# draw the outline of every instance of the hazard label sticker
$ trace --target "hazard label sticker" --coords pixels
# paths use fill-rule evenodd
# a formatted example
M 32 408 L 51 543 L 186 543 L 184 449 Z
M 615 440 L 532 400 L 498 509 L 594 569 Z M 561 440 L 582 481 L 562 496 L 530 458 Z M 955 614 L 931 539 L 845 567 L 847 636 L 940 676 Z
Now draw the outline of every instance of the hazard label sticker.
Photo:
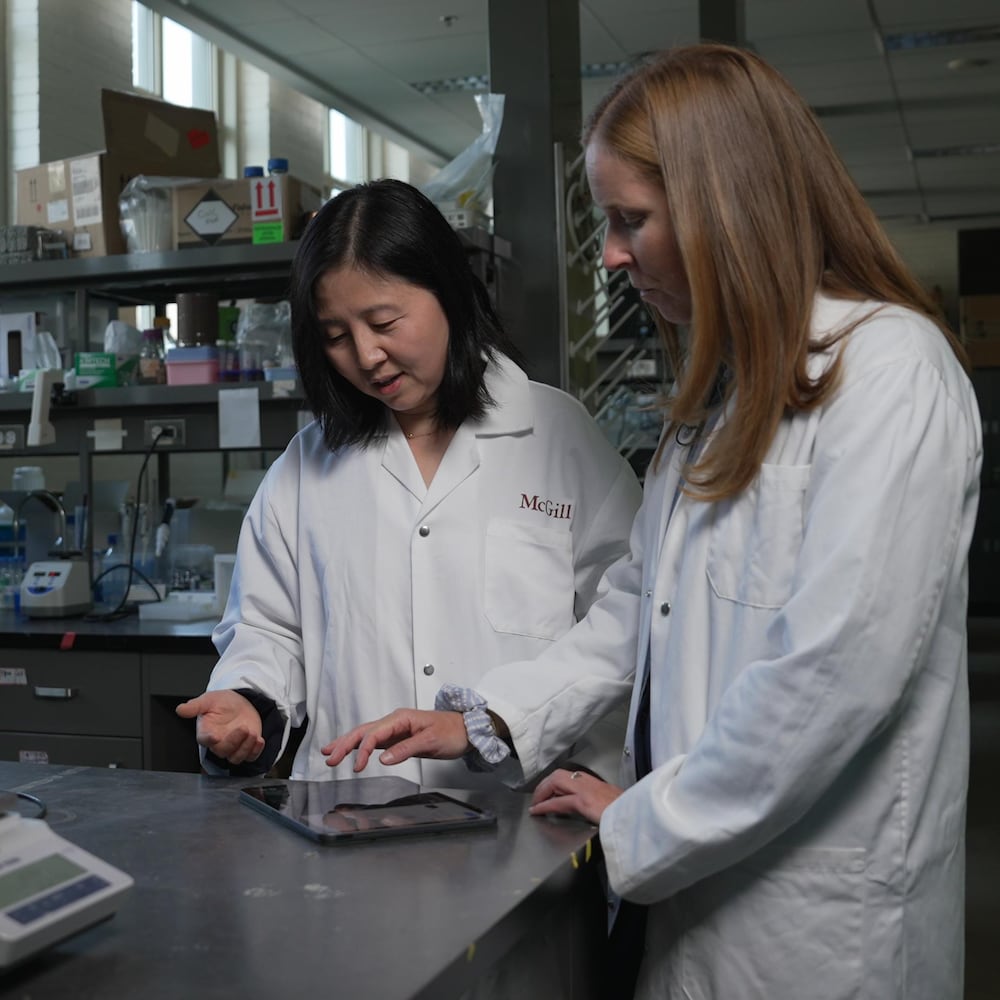
M 191 231 L 210 244 L 215 244 L 225 235 L 238 219 L 238 213 L 216 192 L 210 188 L 185 217 L 184 221 Z

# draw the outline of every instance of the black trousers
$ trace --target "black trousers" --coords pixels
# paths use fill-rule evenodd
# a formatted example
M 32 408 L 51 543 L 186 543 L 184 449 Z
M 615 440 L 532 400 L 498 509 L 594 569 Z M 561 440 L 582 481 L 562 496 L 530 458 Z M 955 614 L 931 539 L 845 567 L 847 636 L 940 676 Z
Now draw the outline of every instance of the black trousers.
M 633 997 L 645 946 L 647 911 L 645 906 L 622 900 L 607 942 L 607 955 L 601 993 L 603 1000 L 629 1000 Z M 637 779 L 641 779 L 652 770 L 650 736 L 650 672 L 647 665 L 641 691 L 634 733 L 635 762 Z
M 640 965 L 644 954 L 647 907 L 622 900 L 607 942 L 606 960 L 603 965 L 603 971 L 600 994 L 603 1000 L 630 1000 L 634 995 Z

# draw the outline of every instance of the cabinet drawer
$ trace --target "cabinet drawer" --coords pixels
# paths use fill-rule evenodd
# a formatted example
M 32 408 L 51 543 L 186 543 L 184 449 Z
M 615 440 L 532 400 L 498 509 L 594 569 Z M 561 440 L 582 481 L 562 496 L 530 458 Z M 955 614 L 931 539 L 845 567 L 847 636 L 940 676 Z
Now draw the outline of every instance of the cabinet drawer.
M 0 759 L 26 762 L 105 767 L 111 766 L 140 769 L 142 765 L 141 740 L 137 739 L 28 733 L 0 733 Z
M 166 696 L 187 699 L 198 696 L 205 691 L 212 671 L 218 659 L 218 655 L 192 654 L 171 655 L 143 652 L 142 658 L 145 692 L 152 696 Z
M 0 652 L 0 730 L 79 735 L 141 737 L 141 671 L 139 655 L 130 653 L 64 652 L 19 650 Z

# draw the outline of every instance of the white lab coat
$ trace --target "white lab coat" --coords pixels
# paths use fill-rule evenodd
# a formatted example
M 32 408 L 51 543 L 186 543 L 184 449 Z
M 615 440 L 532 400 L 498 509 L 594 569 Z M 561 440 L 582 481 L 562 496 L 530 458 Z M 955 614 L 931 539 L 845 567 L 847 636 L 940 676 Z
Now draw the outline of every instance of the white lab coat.
M 627 549 L 629 530 L 642 493 L 633 472 L 577 401 L 553 387 L 530 382 L 521 370 L 505 359 L 487 370 L 487 385 L 497 403 L 480 422 L 467 421 L 456 433 L 429 488 L 425 485 L 405 438 L 393 420 L 387 440 L 368 448 L 327 449 L 317 422 L 302 430 L 268 471 L 242 526 L 229 602 L 212 638 L 221 655 L 208 689 L 253 688 L 275 701 L 292 726 L 311 720 L 290 774 L 294 778 L 354 777 L 351 758 L 331 770 L 318 749 L 334 737 L 403 705 L 430 710 L 443 683 L 475 686 L 485 669 L 503 662 L 537 655 L 587 612 L 605 568 Z M 365 773 L 400 775 L 430 786 L 469 787 L 489 778 L 469 771 L 463 762 L 416 761 L 385 769 L 374 758 Z M 606 720 L 578 750 L 584 761 L 610 777 L 616 776 L 624 731 L 628 688 L 623 686 L 617 722 Z
M 632 534 L 633 560 L 611 567 L 607 591 L 584 621 L 533 666 L 540 683 L 529 687 L 523 663 L 489 673 L 478 688 L 510 726 L 526 774 L 544 765 L 580 716 L 590 715 L 619 679 L 651 663 L 651 773 L 635 784 L 631 742 L 640 684 L 635 684 L 626 746 L 625 791 L 602 815 L 600 834 L 612 887 L 630 900 L 650 905 L 647 947 L 637 997 L 701 1000 L 960 1000 L 963 974 L 964 831 L 969 729 L 966 665 L 967 555 L 977 510 L 982 444 L 979 414 L 971 386 L 941 334 L 907 309 L 885 308 L 850 335 L 841 385 L 824 407 L 784 419 L 756 482 L 735 500 L 708 504 L 681 496 L 670 512 L 678 481 L 679 449 L 671 443 L 657 474 L 647 474 L 645 499 Z M 814 328 L 835 329 L 871 308 L 818 298 Z

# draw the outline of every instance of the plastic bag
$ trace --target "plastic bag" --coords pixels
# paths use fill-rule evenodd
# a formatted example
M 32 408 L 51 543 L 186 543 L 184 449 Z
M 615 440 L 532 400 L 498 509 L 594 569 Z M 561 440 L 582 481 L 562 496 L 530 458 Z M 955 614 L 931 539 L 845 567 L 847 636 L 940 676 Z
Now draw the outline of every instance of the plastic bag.
M 241 377 L 247 380 L 261 377 L 265 369 L 273 367 L 287 367 L 295 364 L 291 341 L 291 323 L 290 304 L 286 299 L 272 303 L 251 303 L 241 311 L 236 333 L 236 343 Z
M 166 251 L 173 249 L 171 188 L 178 185 L 176 179 L 141 175 L 132 178 L 119 195 L 119 211 L 120 225 L 129 253 Z
M 424 194 L 446 213 L 448 209 L 457 209 L 485 212 L 491 198 L 491 182 L 494 169 L 493 156 L 501 130 L 505 96 L 501 94 L 475 94 L 475 99 L 482 121 L 482 132 L 474 142 L 438 171 L 422 189 Z

